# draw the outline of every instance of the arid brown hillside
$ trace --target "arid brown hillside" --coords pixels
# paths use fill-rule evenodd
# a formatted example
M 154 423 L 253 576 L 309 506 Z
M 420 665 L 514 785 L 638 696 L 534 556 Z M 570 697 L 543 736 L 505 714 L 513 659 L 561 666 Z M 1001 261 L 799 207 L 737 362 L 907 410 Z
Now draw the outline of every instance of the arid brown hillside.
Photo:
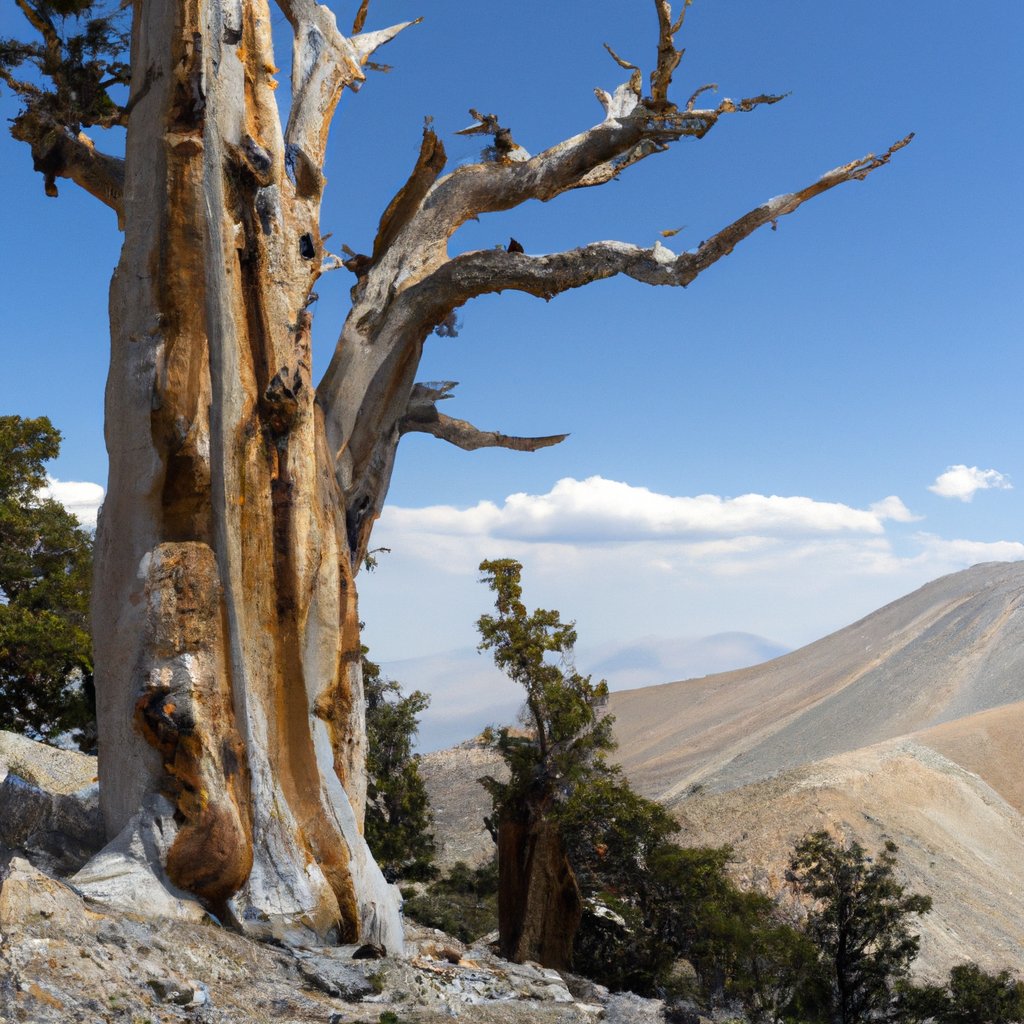
M 697 786 L 715 793 L 760 780 L 787 769 L 970 716 L 1024 699 L 1024 563 L 986 563 L 942 578 L 815 643 L 765 664 L 733 672 L 613 694 L 610 703 L 620 744 L 619 757 L 634 783 L 646 794 L 672 804 Z

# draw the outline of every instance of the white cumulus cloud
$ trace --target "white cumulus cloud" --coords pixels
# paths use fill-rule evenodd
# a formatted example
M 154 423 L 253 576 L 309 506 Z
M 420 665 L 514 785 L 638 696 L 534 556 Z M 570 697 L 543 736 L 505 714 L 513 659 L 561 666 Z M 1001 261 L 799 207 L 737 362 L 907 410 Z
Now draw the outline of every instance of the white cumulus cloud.
M 105 495 L 104 487 L 91 482 L 77 481 L 63 481 L 50 477 L 47 486 L 39 491 L 41 498 L 51 498 L 59 502 L 71 513 L 77 517 L 82 526 L 95 529 L 99 509 Z
M 514 557 L 525 565 L 529 602 L 560 609 L 579 623 L 581 643 L 655 633 L 702 635 L 734 630 L 750 632 L 793 647 L 821 637 L 937 577 L 985 560 L 1024 560 L 1024 544 L 1012 539 L 986 542 L 908 531 L 905 525 L 920 519 L 894 494 L 861 508 L 807 497 L 749 494 L 737 497 L 668 495 L 599 477 L 563 480 L 543 494 L 516 493 L 499 502 L 482 501 L 468 508 L 440 505 L 417 509 L 385 506 L 373 539 L 391 551 L 359 588 L 369 647 L 384 660 L 476 645 L 475 620 L 489 603 L 477 581 L 477 566 L 483 558 Z
M 969 467 L 963 464 L 956 464 L 948 467 L 928 489 L 942 497 L 959 499 L 964 502 L 970 502 L 977 490 L 996 489 L 1012 490 L 1012 485 L 1005 475 L 994 469 L 980 469 L 976 466 Z
M 420 509 L 386 508 L 383 517 L 396 527 L 445 535 L 484 535 L 499 539 L 541 542 L 677 540 L 704 540 L 758 536 L 815 536 L 841 533 L 882 534 L 885 520 L 907 522 L 916 519 L 899 498 L 891 495 L 865 509 L 805 497 L 752 494 L 730 497 L 706 494 L 691 497 L 660 494 L 649 489 L 595 476 L 582 480 L 563 478 L 547 494 L 514 493 L 500 506 L 486 500 L 466 510 L 444 505 Z

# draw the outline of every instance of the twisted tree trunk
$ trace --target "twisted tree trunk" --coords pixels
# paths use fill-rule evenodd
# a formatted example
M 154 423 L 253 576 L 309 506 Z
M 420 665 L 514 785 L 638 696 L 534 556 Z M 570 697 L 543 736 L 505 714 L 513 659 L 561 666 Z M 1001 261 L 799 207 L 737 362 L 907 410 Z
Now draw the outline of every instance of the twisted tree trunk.
M 21 52 L 53 90 L 0 66 L 0 78 L 24 103 L 11 134 L 30 146 L 48 195 L 58 195 L 57 179 L 74 181 L 117 213 L 125 243 L 111 289 L 111 364 L 106 400 L 110 485 L 98 528 L 94 620 L 102 804 L 113 843 L 77 880 L 96 895 L 117 899 L 117 878 L 141 870 L 166 911 L 182 911 L 190 894 L 243 927 L 325 938 L 366 938 L 398 949 L 402 933 L 396 905 L 362 838 L 365 739 L 355 578 L 386 495 L 398 442 L 409 431 L 427 432 L 466 449 L 497 446 L 531 452 L 565 437 L 513 438 L 437 412 L 453 382 L 415 383 L 423 345 L 432 332 L 451 333 L 456 309 L 476 296 L 511 288 L 546 298 L 620 272 L 648 284 L 685 286 L 754 231 L 838 184 L 864 178 L 907 142 L 835 169 L 811 185 L 758 206 L 689 252 L 603 241 L 562 253 L 528 256 L 520 246 L 448 256 L 448 238 L 468 219 L 605 182 L 684 137 L 702 138 L 723 115 L 748 112 L 780 98 L 760 96 L 698 109 L 699 87 L 682 108 L 667 98 L 681 55 L 668 0 L 655 0 L 659 46 L 647 96 L 639 68 L 612 54 L 631 77 L 612 94 L 597 90 L 605 115 L 597 125 L 532 157 L 493 114 L 477 113 L 465 133 L 490 137 L 480 159 L 444 175 L 445 147 L 428 127 L 408 181 L 384 211 L 371 253 L 326 253 L 318 227 L 328 129 L 343 89 L 358 89 L 368 57 L 407 26 L 363 33 L 369 0 L 361 2 L 350 37 L 318 0 L 275 0 L 294 31 L 289 115 L 283 127 L 276 101 L 269 0 L 133 0 L 130 100 L 118 108 L 94 64 L 83 70 L 42 0 L 15 0 L 40 42 Z M 355 275 L 351 308 L 328 371 L 315 389 L 310 378 L 310 302 L 320 273 L 343 266 Z M 82 127 L 127 127 L 126 159 L 99 153 Z M 537 835 L 533 862 L 544 872 L 554 863 L 546 837 Z M 90 82 L 88 111 L 76 111 L 83 80 Z
M 153 793 L 172 800 L 165 866 L 170 882 L 244 921 L 307 927 L 319 936 L 401 943 L 395 903 L 362 840 L 364 736 L 357 607 L 345 512 L 310 374 L 310 316 L 305 307 L 322 261 L 318 219 L 322 141 L 301 124 L 282 133 L 276 109 L 268 5 L 191 0 L 179 4 L 138 4 L 134 21 L 133 93 L 123 205 L 125 244 L 111 290 L 112 358 L 106 409 L 111 484 L 98 529 L 95 634 L 103 809 L 111 834 L 123 828 Z M 292 118 L 304 113 L 297 95 Z
M 557 824 L 541 812 L 518 819 L 510 818 L 501 821 L 498 827 L 497 850 L 500 885 L 498 896 L 499 938 L 502 955 L 515 962 L 536 961 L 548 967 L 567 969 L 572 966 L 574 940 L 582 917 L 583 903 L 582 896 Z

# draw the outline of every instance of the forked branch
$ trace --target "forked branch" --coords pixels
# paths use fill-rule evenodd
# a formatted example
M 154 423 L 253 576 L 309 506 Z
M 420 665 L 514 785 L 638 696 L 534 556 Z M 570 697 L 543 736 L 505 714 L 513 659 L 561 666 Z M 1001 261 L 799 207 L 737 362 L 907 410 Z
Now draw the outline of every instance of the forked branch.
M 437 182 L 427 202 L 446 238 L 465 221 L 479 215 L 513 208 L 532 198 L 546 202 L 570 190 L 602 184 L 616 177 L 627 167 L 656 152 L 665 151 L 670 143 L 687 136 L 703 138 L 724 114 L 753 111 L 758 106 L 778 103 L 784 96 L 765 94 L 736 101 L 725 99 L 716 108 L 679 110 L 673 107 L 657 111 L 643 105 L 629 83 L 611 95 L 597 91 L 607 116 L 603 122 L 524 161 L 478 163 L 461 167 Z
M 399 424 L 400 435 L 413 432 L 428 433 L 467 451 L 497 447 L 518 451 L 531 452 L 560 443 L 567 438 L 568 434 L 552 435 L 541 437 L 520 437 L 505 435 L 496 431 L 483 431 L 464 420 L 453 418 L 438 412 L 435 402 L 452 397 L 450 393 L 456 382 L 443 382 L 432 384 L 415 384 L 411 395 L 407 412 Z
M 322 168 L 329 125 L 344 87 L 358 90 L 365 78 L 363 68 L 374 52 L 416 21 L 406 22 L 376 31 L 345 36 L 339 31 L 334 13 L 326 6 L 313 0 L 276 0 L 292 27 L 294 35 L 292 69 L 292 103 L 284 139 L 290 150 L 299 152 L 314 168 Z M 367 4 L 357 14 L 356 25 L 360 27 L 365 20 Z
M 657 63 L 651 74 L 651 103 L 656 109 L 668 105 L 668 89 L 674 72 L 678 66 L 684 51 L 675 47 L 674 37 L 682 27 L 687 10 L 693 0 L 685 0 L 678 18 L 673 22 L 670 0 L 655 0 L 659 23 L 659 37 Z
M 615 241 L 596 242 L 571 251 L 538 256 L 496 249 L 469 252 L 454 258 L 421 283 L 425 295 L 446 296 L 454 308 L 479 295 L 510 289 L 526 292 L 547 299 L 565 291 L 620 274 L 624 274 L 649 285 L 686 286 L 711 265 L 730 253 L 736 245 L 763 225 L 772 224 L 816 196 L 847 181 L 862 180 L 874 170 L 888 163 L 894 153 L 909 143 L 914 135 L 909 135 L 878 156 L 873 154 L 832 170 L 804 189 L 777 197 L 751 211 L 707 239 L 694 251 L 677 254 L 657 242 L 650 249 Z

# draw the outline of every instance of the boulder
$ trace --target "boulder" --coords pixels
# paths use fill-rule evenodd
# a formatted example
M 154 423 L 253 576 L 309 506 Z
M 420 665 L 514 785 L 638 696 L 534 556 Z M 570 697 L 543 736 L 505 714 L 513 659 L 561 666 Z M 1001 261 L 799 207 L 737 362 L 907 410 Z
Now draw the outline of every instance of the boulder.
M 80 896 L 68 885 L 45 874 L 22 857 L 12 857 L 0 872 L 0 928 L 5 932 L 22 926 L 46 922 L 47 926 L 61 933 L 75 931 L 87 917 L 99 920 L 99 915 L 93 914 L 86 908 Z
M 90 901 L 114 909 L 153 918 L 167 918 L 189 921 L 201 921 L 208 918 L 207 912 L 195 898 L 174 886 L 158 866 L 164 863 L 177 831 L 173 805 L 165 797 L 153 795 L 148 798 L 144 807 L 131 818 L 122 831 L 80 869 L 69 881 Z
M 97 761 L 96 757 L 34 741 L 24 736 L 0 730 L 0 780 L 9 772 L 17 774 L 23 779 L 49 792 L 70 795 L 90 786 L 97 781 Z
M 98 798 L 98 786 L 94 783 L 82 790 L 69 794 L 49 790 L 22 777 L 11 770 L 0 784 L 0 844 L 23 853 L 37 867 L 50 874 L 64 876 L 77 871 L 104 844 L 104 833 Z

